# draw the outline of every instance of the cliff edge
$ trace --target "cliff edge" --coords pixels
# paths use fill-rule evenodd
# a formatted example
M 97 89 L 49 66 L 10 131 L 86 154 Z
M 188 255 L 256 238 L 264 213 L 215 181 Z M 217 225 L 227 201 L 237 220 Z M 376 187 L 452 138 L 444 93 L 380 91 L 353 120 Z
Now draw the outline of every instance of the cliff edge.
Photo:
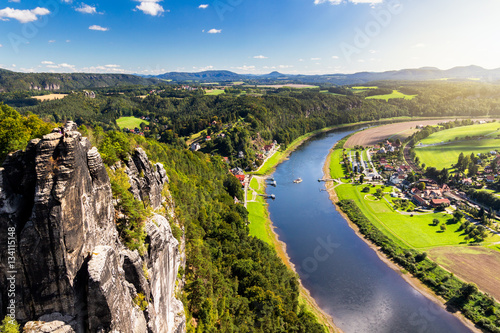
M 0 244 L 6 244 L 8 251 L 0 250 L 0 318 L 14 311 L 17 320 L 25 325 L 25 330 L 36 332 L 182 332 L 186 329 L 182 303 L 175 298 L 175 283 L 181 259 L 178 241 L 173 237 L 168 218 L 154 213 L 146 222 L 148 252 L 142 255 L 126 248 L 120 243 L 115 224 L 115 212 L 110 181 L 99 152 L 77 131 L 75 123 L 69 121 L 61 131 L 57 129 L 40 139 L 32 140 L 26 149 L 9 155 L 0 169 Z M 161 191 L 168 178 L 161 164 L 151 165 L 142 149 L 137 149 L 128 163 L 127 170 L 134 196 L 157 209 L 162 203 Z

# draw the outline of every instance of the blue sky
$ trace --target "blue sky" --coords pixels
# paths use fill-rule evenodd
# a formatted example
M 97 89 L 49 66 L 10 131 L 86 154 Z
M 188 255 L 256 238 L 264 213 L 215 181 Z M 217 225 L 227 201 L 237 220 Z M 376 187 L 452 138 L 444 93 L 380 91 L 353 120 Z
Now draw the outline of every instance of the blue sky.
M 156 74 L 172 71 L 194 72 L 209 69 L 225 69 L 241 73 L 267 73 L 273 71 L 309 74 L 347 73 L 433 66 L 443 69 L 474 64 L 488 68 L 500 68 L 500 46 L 498 42 L 500 1 L 496 0 L 226 0 L 119 0 L 37 0 L 0 0 L 0 67 L 18 71 L 53 72 L 98 72 Z

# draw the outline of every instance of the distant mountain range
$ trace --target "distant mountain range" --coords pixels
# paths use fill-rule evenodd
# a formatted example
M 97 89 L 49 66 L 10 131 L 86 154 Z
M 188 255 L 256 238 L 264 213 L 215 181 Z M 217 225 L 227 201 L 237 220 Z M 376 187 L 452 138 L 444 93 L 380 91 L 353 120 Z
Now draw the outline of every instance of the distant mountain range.
M 361 72 L 352 74 L 298 75 L 284 74 L 277 72 L 262 75 L 240 74 L 225 70 L 215 70 L 192 73 L 178 72 L 172 72 L 154 76 L 146 76 L 123 74 L 93 74 L 79 73 L 63 74 L 41 73 L 21 73 L 0 69 L 0 92 L 20 90 L 49 90 L 53 91 L 64 90 L 132 85 L 146 85 L 157 84 L 160 80 L 178 83 L 223 83 L 242 81 L 253 84 L 295 83 L 347 85 L 358 84 L 364 84 L 369 82 L 389 80 L 394 81 L 460 80 L 476 80 L 488 82 L 500 82 L 500 68 L 490 70 L 477 66 L 465 66 L 463 67 L 455 67 L 448 70 L 442 70 L 432 67 L 381 72 Z
M 394 71 L 378 72 L 362 72 L 351 74 L 302 75 L 301 74 L 295 75 L 284 74 L 277 72 L 261 75 L 239 74 L 224 70 L 220 71 L 216 70 L 193 73 L 172 72 L 159 75 L 154 77 L 164 80 L 171 80 L 175 82 L 183 82 L 194 81 L 202 83 L 217 82 L 246 81 L 254 81 L 260 83 L 269 83 L 278 81 L 300 83 L 329 83 L 338 85 L 357 84 L 361 84 L 374 81 L 388 80 L 401 81 L 421 81 L 445 79 L 450 80 L 468 80 L 472 79 L 491 82 L 500 81 L 500 69 L 489 70 L 478 66 L 467 66 L 463 67 L 457 67 L 447 70 L 442 70 L 432 67 L 426 67 L 415 69 L 406 69 Z

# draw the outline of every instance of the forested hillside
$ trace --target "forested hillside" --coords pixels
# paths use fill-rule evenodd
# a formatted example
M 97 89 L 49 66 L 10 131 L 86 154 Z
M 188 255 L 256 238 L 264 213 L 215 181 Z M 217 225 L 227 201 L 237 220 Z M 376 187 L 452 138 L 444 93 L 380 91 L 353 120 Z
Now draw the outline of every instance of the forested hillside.
M 175 148 L 141 136 L 112 131 L 104 132 L 98 128 L 94 130 L 81 126 L 79 130 L 96 144 L 104 161 L 110 166 L 129 158 L 135 148 L 142 147 L 147 153 L 151 162 L 162 162 L 170 180 L 169 188 L 180 226 L 172 224 L 174 236 L 178 238 L 185 237 L 187 261 L 185 270 L 178 273 L 186 280 L 182 298 L 187 310 L 188 332 L 324 332 L 324 328 L 317 322 L 313 315 L 300 307 L 298 303 L 298 279 L 281 261 L 272 247 L 248 234 L 247 210 L 240 204 L 235 204 L 235 197 L 242 199 L 243 195 L 239 181 L 229 172 L 227 164 L 219 157 Z M 35 116 L 24 117 L 11 108 L 0 104 L 0 128 L 9 129 L 20 135 L 2 135 L 0 142 L 0 149 L 3 158 L 7 152 L 24 148 L 29 140 L 49 132 L 56 125 L 45 123 Z M 144 250 L 144 237 L 140 237 L 141 217 L 134 223 L 122 223 L 123 217 L 116 221 L 120 234 L 135 237 L 122 239 L 129 248 Z M 111 177 L 113 191 L 127 216 L 126 221 L 135 221 L 138 214 L 145 214 L 145 208 L 141 204 L 129 205 L 117 179 Z
M 27 90 L 37 90 L 66 91 L 80 89 L 89 89 L 101 87 L 109 87 L 129 85 L 148 85 L 157 83 L 158 79 L 148 78 L 125 74 L 97 74 L 75 73 L 68 74 L 40 73 L 22 73 L 9 71 L 0 69 L 0 92 L 9 92 Z
M 434 82 L 414 83 L 385 81 L 373 83 L 378 89 L 355 89 L 351 87 L 334 88 L 335 93 L 313 89 L 226 87 L 225 93 L 215 96 L 205 94 L 205 88 L 195 86 L 187 90 L 179 86 L 163 85 L 144 87 L 129 87 L 121 92 L 119 88 L 96 90 L 96 98 L 90 98 L 81 92 L 71 94 L 63 99 L 38 103 L 33 106 L 19 108 L 21 112 L 32 112 L 49 121 L 63 121 L 69 119 L 92 127 L 99 126 L 106 130 L 119 129 L 115 121 L 122 116 L 132 116 L 148 119 L 149 126 L 144 125 L 140 130 L 143 135 L 182 148 L 193 142 L 198 142 L 202 151 L 227 156 L 231 165 L 249 169 L 258 167 L 262 161 L 260 154 L 264 145 L 276 141 L 284 147 L 296 138 L 304 134 L 327 126 L 405 116 L 435 117 L 464 116 L 485 116 L 500 115 L 500 86 L 473 82 Z M 397 89 L 405 94 L 416 96 L 411 100 L 404 99 L 372 100 L 365 98 L 377 94 L 385 94 Z M 149 88 L 152 94 L 146 93 Z

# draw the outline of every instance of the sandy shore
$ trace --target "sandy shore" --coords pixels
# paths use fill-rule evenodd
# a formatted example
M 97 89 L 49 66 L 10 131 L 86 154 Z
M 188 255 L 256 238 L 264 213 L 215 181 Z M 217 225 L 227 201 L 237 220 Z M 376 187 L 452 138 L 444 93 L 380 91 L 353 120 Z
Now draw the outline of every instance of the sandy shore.
M 362 240 L 372 248 L 377 254 L 380 259 L 403 278 L 409 284 L 427 298 L 444 309 L 448 311 L 445 300 L 441 297 L 437 295 L 417 278 L 408 273 L 404 274 L 403 272 L 404 268 L 393 262 L 386 254 L 382 252 L 380 248 L 364 237 L 364 236 L 359 230 L 359 229 L 338 206 L 337 203 L 339 200 L 335 190 L 335 183 L 331 182 L 326 182 L 326 187 L 330 198 L 340 215 L 344 217 L 348 224 Z M 479 333 L 483 331 L 478 328 L 469 320 L 462 315 L 458 310 L 454 312 L 450 312 L 472 331 Z M 330 178 L 329 174 L 329 170 L 331 155 L 334 152 L 332 148 L 326 159 L 323 169 L 324 178 Z

